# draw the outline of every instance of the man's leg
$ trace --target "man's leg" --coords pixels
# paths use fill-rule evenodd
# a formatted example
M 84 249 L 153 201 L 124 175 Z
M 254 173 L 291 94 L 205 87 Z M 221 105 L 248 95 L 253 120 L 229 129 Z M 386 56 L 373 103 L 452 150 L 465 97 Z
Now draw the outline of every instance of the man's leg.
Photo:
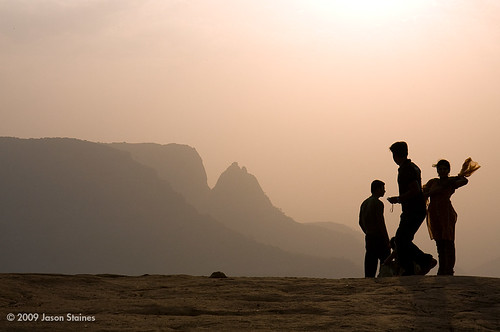
M 411 212 L 413 213 L 404 212 L 401 214 L 401 218 L 399 226 L 396 232 L 396 244 L 398 256 L 401 267 L 405 270 L 403 275 L 411 275 L 415 274 L 413 262 L 418 254 L 423 252 L 412 243 L 413 239 L 416 232 L 417 232 L 425 217 L 425 211 L 422 212 Z
M 414 270 L 413 261 L 414 259 L 411 248 L 411 242 L 406 234 L 397 231 L 396 236 L 396 244 L 398 259 L 400 265 L 404 270 L 403 275 L 414 275 Z
M 365 255 L 364 267 L 365 269 L 365 278 L 374 278 L 376 274 L 378 262 L 378 258 L 376 253 L 372 250 L 367 249 Z
M 417 274 L 423 275 L 427 274 L 432 268 L 434 268 L 437 264 L 436 258 L 435 260 L 431 254 L 424 253 L 421 249 L 419 249 L 412 241 L 411 246 L 411 250 L 413 251 L 414 255 L 414 260 L 416 264 L 420 267 L 420 272 L 419 270 Z

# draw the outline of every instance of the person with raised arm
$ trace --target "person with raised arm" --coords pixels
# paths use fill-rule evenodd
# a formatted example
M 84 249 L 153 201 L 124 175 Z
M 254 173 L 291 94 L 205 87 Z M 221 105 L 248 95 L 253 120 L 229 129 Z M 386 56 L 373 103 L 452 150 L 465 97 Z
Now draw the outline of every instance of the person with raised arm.
M 431 179 L 424 185 L 423 190 L 424 196 L 429 198 L 429 202 L 427 216 L 427 224 L 430 236 L 436 243 L 438 255 L 439 265 L 437 275 L 454 275 L 454 268 L 456 259 L 455 248 L 455 226 L 457 219 L 457 214 L 452 205 L 450 198 L 454 194 L 455 190 L 467 184 L 468 180 L 465 176 L 469 176 L 480 167 L 480 166 L 469 158 L 464 163 L 462 170 L 457 176 L 449 176 L 451 168 L 450 164 L 446 159 L 439 160 L 437 164 L 433 165 L 437 170 L 438 178 Z

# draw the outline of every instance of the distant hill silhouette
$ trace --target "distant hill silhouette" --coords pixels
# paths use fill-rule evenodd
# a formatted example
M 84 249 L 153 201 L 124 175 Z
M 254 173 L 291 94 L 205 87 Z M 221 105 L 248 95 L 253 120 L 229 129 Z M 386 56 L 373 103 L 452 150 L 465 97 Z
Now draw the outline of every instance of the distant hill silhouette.
M 220 177 L 212 191 L 210 209 L 210 214 L 231 228 L 239 231 L 263 243 L 275 245 L 287 251 L 302 253 L 323 257 L 344 257 L 358 263 L 362 262 L 364 251 L 363 242 L 353 234 L 337 231 L 327 227 L 321 227 L 316 224 L 308 224 L 298 223 L 274 206 L 262 189 L 257 180 L 252 174 L 248 173 L 245 167 L 240 168 L 237 163 L 233 163 Z
M 353 229 L 343 224 L 338 223 L 334 222 L 310 222 L 307 224 L 322 227 L 328 229 L 332 231 L 339 232 L 345 234 L 349 236 L 353 236 L 358 239 L 358 241 L 363 242 L 364 242 L 364 235 L 362 232 L 353 230 Z
M 72 139 L 53 138 L 49 139 L 32 139 L 0 138 L 0 272 L 106 273 L 133 274 L 155 273 L 204 275 L 220 270 L 231 275 L 266 276 L 307 276 L 334 277 L 353 276 L 360 272 L 358 267 L 346 260 L 334 258 L 329 259 L 290 253 L 272 246 L 261 244 L 228 228 L 210 216 L 201 214 L 170 184 L 159 176 L 159 171 L 135 161 L 130 154 L 107 145 Z M 203 181 L 202 171 L 198 180 Z
M 192 204 L 198 207 L 204 205 L 210 192 L 210 189 L 207 183 L 207 175 L 201 157 L 195 149 L 187 145 L 176 144 L 174 143 L 164 145 L 149 143 L 139 143 L 135 144 L 125 143 L 111 143 L 110 146 L 130 153 L 135 160 L 156 170 L 159 177 L 169 182 L 173 189 L 181 194 Z
M 345 226 L 334 223 L 299 223 L 287 216 L 278 208 L 274 206 L 269 198 L 264 192 L 255 176 L 249 173 L 245 167 L 240 167 L 237 161 L 229 166 L 227 170 L 223 172 L 212 190 L 207 186 L 206 175 L 201 158 L 194 149 L 186 145 L 170 144 L 166 145 L 152 144 L 131 144 L 123 143 L 110 145 L 130 152 L 134 159 L 157 170 L 159 176 L 171 183 L 176 183 L 175 189 L 186 197 L 200 212 L 207 213 L 228 227 L 262 243 L 275 246 L 287 251 L 327 258 L 332 257 L 344 257 L 356 263 L 359 267 L 359 275 L 361 275 L 361 266 L 364 255 L 364 242 L 362 234 L 354 231 Z M 193 195 L 194 192 L 203 194 Z

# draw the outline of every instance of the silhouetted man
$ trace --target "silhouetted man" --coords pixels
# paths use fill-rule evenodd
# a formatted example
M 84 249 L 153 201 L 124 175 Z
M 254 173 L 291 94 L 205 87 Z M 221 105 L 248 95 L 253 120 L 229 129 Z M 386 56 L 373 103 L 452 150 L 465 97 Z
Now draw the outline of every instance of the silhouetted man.
M 384 218 L 384 203 L 378 199 L 384 196 L 385 192 L 385 183 L 379 180 L 374 180 L 371 184 L 371 191 L 372 195 L 361 203 L 359 218 L 359 224 L 365 235 L 365 246 L 366 250 L 364 264 L 365 278 L 375 277 L 379 261 L 381 265 L 390 254 L 390 246 L 388 234 Z
M 393 155 L 393 159 L 399 167 L 398 172 L 398 178 L 399 196 L 393 197 L 389 197 L 388 201 L 393 204 L 400 203 L 402 206 L 402 212 L 399 226 L 396 232 L 395 240 L 399 262 L 404 271 L 403 275 L 412 275 L 416 273 L 413 262 L 418 263 L 422 271 L 416 271 L 420 274 L 425 274 L 438 263 L 429 254 L 425 254 L 417 247 L 413 243 L 414 236 L 425 218 L 426 214 L 426 209 L 425 200 L 422 192 L 421 177 L 421 172 L 418 166 L 408 159 L 408 147 L 406 142 L 395 142 L 390 148 Z

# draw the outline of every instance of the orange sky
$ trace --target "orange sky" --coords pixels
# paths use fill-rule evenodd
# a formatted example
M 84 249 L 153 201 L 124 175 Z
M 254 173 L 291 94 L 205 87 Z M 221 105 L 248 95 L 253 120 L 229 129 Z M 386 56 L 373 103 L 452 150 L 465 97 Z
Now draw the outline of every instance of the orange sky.
M 376 177 L 386 182 L 388 196 L 396 194 L 396 167 L 387 148 L 396 140 L 408 140 L 411 157 L 422 169 L 424 181 L 436 175 L 431 165 L 441 158 L 448 158 L 455 174 L 468 155 L 483 165 L 465 188 L 458 190 L 453 199 L 459 218 L 457 241 L 459 259 L 472 265 L 479 255 L 485 260 L 498 256 L 500 227 L 495 209 L 500 185 L 500 157 L 498 153 L 500 109 L 500 4 L 492 0 L 462 1 L 384 1 L 268 0 L 70 1 L 38 1 L 0 0 L 0 135 L 22 137 L 64 136 L 103 142 L 121 141 L 189 144 L 197 149 L 203 159 L 212 186 L 221 172 L 235 160 L 256 176 L 274 204 L 298 221 L 336 221 L 356 228 L 359 203 L 369 195 L 369 183 Z M 391 214 L 386 203 L 386 215 L 389 232 L 393 234 L 398 224 L 399 207 Z M 422 227 L 417 241 L 431 250 L 436 250 Z

